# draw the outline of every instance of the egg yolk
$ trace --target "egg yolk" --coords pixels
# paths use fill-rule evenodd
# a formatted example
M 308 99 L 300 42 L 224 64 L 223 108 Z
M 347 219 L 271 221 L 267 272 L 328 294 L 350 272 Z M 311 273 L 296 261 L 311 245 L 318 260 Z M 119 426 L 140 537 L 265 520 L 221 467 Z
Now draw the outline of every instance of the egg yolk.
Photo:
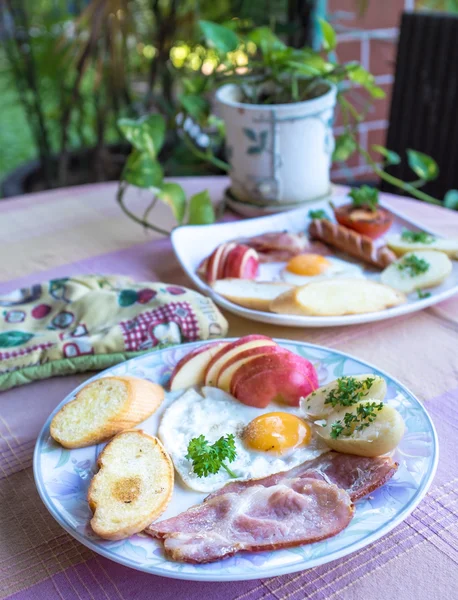
M 297 416 L 282 412 L 274 412 L 261 415 L 252 420 L 245 428 L 243 432 L 243 439 L 246 446 L 253 450 L 258 451 L 270 452 L 280 454 L 300 446 L 305 446 L 309 444 L 311 439 L 311 430 L 309 425 Z
M 322 274 L 328 269 L 331 264 L 325 257 L 315 254 L 304 254 L 293 257 L 287 264 L 286 270 L 294 274 L 312 276 Z

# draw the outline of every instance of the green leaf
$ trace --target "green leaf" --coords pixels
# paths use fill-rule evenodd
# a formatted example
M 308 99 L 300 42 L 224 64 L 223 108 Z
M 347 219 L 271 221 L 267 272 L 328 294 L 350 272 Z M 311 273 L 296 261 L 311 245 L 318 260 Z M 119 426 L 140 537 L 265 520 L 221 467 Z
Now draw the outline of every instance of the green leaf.
M 334 161 L 340 162 L 345 161 L 356 151 L 357 147 L 354 137 L 351 134 L 345 133 L 338 137 L 337 136 L 335 147 L 332 158 L 333 162 Z
M 374 144 L 371 149 L 382 155 L 385 159 L 386 165 L 396 165 L 401 163 L 401 157 L 397 153 L 386 148 L 382 146 Z
M 348 194 L 351 199 L 352 197 L 352 203 L 354 207 L 366 207 L 373 211 L 376 211 L 378 203 L 379 191 L 378 189 L 367 185 L 363 185 L 359 188 L 352 188 L 351 192 Z
M 239 40 L 236 34 L 230 29 L 221 25 L 209 21 L 201 20 L 199 22 L 200 28 L 209 46 L 213 47 L 221 52 L 225 53 L 234 51 L 238 47 Z
M 318 20 L 320 26 L 323 39 L 323 48 L 327 51 L 331 51 L 335 49 L 337 43 L 336 34 L 334 28 L 324 19 L 319 17 Z
M 137 150 L 149 153 L 153 158 L 156 158 L 163 144 L 165 135 L 165 120 L 160 114 L 154 114 L 137 119 L 130 119 L 124 118 L 118 120 L 118 125 L 124 136 Z
M 439 174 L 439 167 L 432 157 L 418 151 L 407 149 L 408 164 L 418 177 L 426 181 L 430 181 L 436 179 Z
M 56 469 L 63 466 L 67 463 L 69 459 L 71 454 L 69 450 L 64 448 L 62 448 L 60 456 L 58 461 L 54 468 L 55 469 Z
M 454 189 L 448 191 L 445 195 L 444 200 L 444 206 L 447 208 L 454 210 L 458 210 L 458 190 Z
M 208 101 L 203 97 L 199 95 L 195 94 L 183 94 L 178 97 L 181 104 L 186 111 L 192 118 L 199 122 L 203 120 L 207 115 L 209 111 L 210 106 Z
M 169 205 L 178 223 L 181 224 L 184 218 L 186 207 L 186 196 L 181 186 L 175 183 L 162 183 L 161 190 L 157 195 L 160 200 Z
M 129 156 L 122 174 L 122 179 L 135 186 L 143 188 L 154 188 L 161 187 L 163 176 L 163 172 L 161 167 L 158 162 L 151 158 L 148 153 L 133 150 Z
M 189 211 L 188 224 L 192 225 L 207 224 L 212 224 L 215 220 L 215 215 L 208 191 L 206 190 L 191 196 L 189 204 Z
M 349 79 L 365 88 L 374 98 L 385 98 L 385 92 L 375 84 L 375 80 L 374 76 L 361 65 L 358 63 L 347 63 L 346 68 L 347 74 Z
M 26 343 L 35 336 L 34 334 L 21 331 L 13 331 L 0 332 L 0 348 L 6 348 L 15 347 Z
M 261 50 L 262 54 L 268 54 L 273 51 L 278 50 L 286 50 L 287 46 L 277 37 L 269 27 L 264 26 L 256 28 L 247 34 L 247 39 L 255 44 Z

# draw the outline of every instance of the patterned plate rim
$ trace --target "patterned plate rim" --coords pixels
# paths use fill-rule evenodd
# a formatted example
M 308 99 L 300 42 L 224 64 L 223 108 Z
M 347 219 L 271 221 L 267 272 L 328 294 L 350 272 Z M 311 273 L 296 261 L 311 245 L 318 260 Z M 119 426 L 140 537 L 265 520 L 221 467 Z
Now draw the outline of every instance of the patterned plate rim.
M 408 517 L 424 498 L 430 487 L 436 473 L 439 457 L 439 447 L 437 434 L 433 421 L 423 405 L 412 392 L 398 380 L 372 364 L 353 355 L 324 346 L 282 338 L 273 338 L 277 343 L 308 348 L 336 354 L 368 367 L 394 384 L 420 407 L 432 434 L 432 464 L 414 495 L 397 516 L 359 540 L 351 543 L 327 555 L 304 560 L 293 565 L 286 565 L 269 570 L 268 577 L 294 573 L 322 565 L 349 555 L 373 543 L 390 532 Z M 74 529 L 65 521 L 49 496 L 42 477 L 40 459 L 40 447 L 48 435 L 50 422 L 54 415 L 67 402 L 85 385 L 109 373 L 121 364 L 128 365 L 145 359 L 148 354 L 118 364 L 98 373 L 78 386 L 67 395 L 50 414 L 38 435 L 33 458 L 33 471 L 36 488 L 42 501 L 51 515 L 67 533 L 94 552 L 120 564 L 139 571 L 168 578 L 192 581 L 204 581 L 223 582 L 259 579 L 263 576 L 256 572 L 226 573 L 210 573 L 205 571 L 193 573 L 184 573 L 177 571 L 166 571 L 160 567 L 143 566 L 115 554 L 87 538 Z M 190 349 L 209 342 L 205 340 L 184 344 Z M 178 346 L 171 346 L 153 352 L 155 355 L 172 349 Z M 233 341 L 239 338 L 224 338 L 220 341 Z

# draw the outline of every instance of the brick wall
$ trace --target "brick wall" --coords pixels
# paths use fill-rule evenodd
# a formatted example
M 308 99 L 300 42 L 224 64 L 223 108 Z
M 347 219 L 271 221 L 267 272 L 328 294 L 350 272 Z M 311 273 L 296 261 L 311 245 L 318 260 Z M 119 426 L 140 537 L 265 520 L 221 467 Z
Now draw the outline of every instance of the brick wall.
M 392 85 L 394 76 L 398 31 L 401 15 L 404 10 L 412 10 L 415 4 L 414 0 L 369 0 L 367 9 L 362 16 L 358 16 L 356 7 L 358 3 L 356 0 L 328 0 L 327 5 L 328 18 L 333 24 L 338 34 L 337 56 L 340 61 L 357 60 L 375 75 L 377 84 L 386 92 L 386 99 L 375 100 L 365 121 L 359 128 L 359 141 L 364 148 L 369 150 L 372 144 L 385 144 L 389 115 Z M 345 163 L 337 163 L 332 170 L 332 177 L 334 181 L 369 180 L 374 181 L 375 177 L 370 169 L 359 156 L 353 156 Z M 352 103 L 360 109 L 367 105 L 368 97 L 364 90 L 357 88 L 349 92 Z M 339 136 L 343 131 L 341 115 L 337 112 L 335 134 Z

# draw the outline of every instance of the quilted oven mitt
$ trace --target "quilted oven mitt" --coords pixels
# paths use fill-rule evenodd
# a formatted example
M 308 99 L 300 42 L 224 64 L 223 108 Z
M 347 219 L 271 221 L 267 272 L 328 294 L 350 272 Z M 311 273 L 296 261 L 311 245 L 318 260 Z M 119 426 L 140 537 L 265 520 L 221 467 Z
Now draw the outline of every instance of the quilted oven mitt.
M 192 290 L 163 283 L 135 282 L 126 276 L 104 276 L 90 275 L 57 279 L 15 291 L 5 296 L 0 296 L 0 391 L 41 379 L 83 371 L 103 369 L 147 351 L 168 345 L 220 337 L 227 333 L 228 323 L 211 300 Z

